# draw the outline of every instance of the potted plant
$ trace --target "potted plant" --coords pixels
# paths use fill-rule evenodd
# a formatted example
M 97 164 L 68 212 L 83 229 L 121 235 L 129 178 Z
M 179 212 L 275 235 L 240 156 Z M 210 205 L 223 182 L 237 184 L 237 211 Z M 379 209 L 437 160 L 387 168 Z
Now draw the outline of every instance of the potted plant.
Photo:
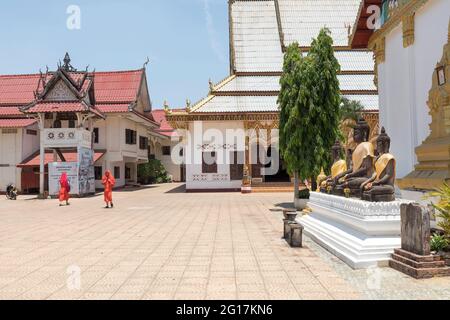
M 307 205 L 310 198 L 310 190 L 308 189 L 304 189 L 299 191 L 297 196 L 294 200 L 295 204 L 295 208 L 299 210 L 303 210 L 307 208 Z

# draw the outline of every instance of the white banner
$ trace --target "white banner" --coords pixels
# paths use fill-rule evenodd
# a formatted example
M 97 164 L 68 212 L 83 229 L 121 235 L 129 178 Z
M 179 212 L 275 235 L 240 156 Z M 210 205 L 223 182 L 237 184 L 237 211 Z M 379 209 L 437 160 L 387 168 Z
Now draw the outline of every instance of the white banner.
M 78 178 L 79 184 L 79 194 L 83 195 L 95 193 L 95 183 L 94 160 L 94 154 L 93 150 L 79 146 L 78 151 L 78 163 L 79 165 L 78 170 L 79 174 Z
M 59 194 L 60 186 L 59 180 L 63 172 L 67 173 L 69 183 L 71 188 L 70 194 L 79 194 L 78 164 L 79 163 L 73 162 L 53 162 L 48 164 L 49 174 L 49 195 L 55 196 Z

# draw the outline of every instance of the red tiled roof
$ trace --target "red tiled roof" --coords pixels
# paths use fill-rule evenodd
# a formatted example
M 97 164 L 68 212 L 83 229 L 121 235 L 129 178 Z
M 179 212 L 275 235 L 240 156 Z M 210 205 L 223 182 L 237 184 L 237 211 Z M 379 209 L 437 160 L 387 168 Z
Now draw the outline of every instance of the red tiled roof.
M 118 112 L 119 113 L 128 112 L 129 110 L 129 105 L 131 104 L 98 104 L 96 105 L 99 110 L 104 113 L 114 113 Z
M 41 102 L 24 111 L 24 113 L 29 113 L 50 112 L 79 112 L 88 111 L 89 107 L 86 105 L 77 101 L 75 102 Z
M 16 166 L 20 167 L 35 166 L 40 166 L 40 155 L 38 152 L 18 165 Z M 78 160 L 77 152 L 75 151 L 64 151 L 62 152 L 64 157 L 67 162 L 77 162 Z M 44 161 L 45 165 L 46 165 L 51 162 L 53 162 L 53 152 L 46 152 L 45 154 Z M 106 152 L 107 151 L 95 151 L 94 154 L 94 162 L 98 161 Z
M 73 101 L 75 102 L 40 102 L 32 106 L 28 109 L 24 110 L 24 113 L 54 112 L 91 112 L 97 115 L 97 116 L 104 117 L 98 110 L 98 109 L 94 107 L 90 107 L 83 102 Z
M 23 128 L 32 125 L 37 122 L 35 119 L 0 119 L 0 128 Z
M 139 70 L 123 71 L 101 72 L 89 73 L 89 75 L 94 77 L 94 90 L 97 103 L 101 104 L 106 103 L 131 103 L 136 100 L 139 90 L 144 70 Z M 28 75 L 0 75 L 0 110 L 3 106 L 10 106 L 14 105 L 23 106 L 28 104 L 35 100 L 34 92 L 38 89 L 40 74 L 30 74 Z M 68 73 L 75 82 L 81 79 L 83 73 L 72 73 Z M 85 90 L 89 84 L 89 80 L 84 82 L 82 90 Z M 54 73 L 49 73 L 48 80 Z
M 96 72 L 94 76 L 94 86 L 96 101 L 97 104 L 110 103 L 130 103 L 135 101 L 139 90 L 144 70 L 140 69 L 141 70 L 129 71 L 107 72 Z
M 12 107 L 8 106 L 4 107 L 0 106 L 0 116 L 15 116 L 22 115 L 23 117 L 23 113 L 19 110 L 19 107 Z
M 160 127 L 157 131 L 157 132 L 166 136 L 172 136 L 176 134 L 175 130 L 173 128 L 167 120 L 165 110 L 160 109 L 156 109 L 151 112 L 152 115 L 154 119 L 154 121 L 160 125 Z
M 27 104 L 31 102 L 35 99 L 34 92 L 37 88 L 40 76 L 39 74 L 34 74 L 32 75 L 4 75 L 0 76 L 0 104 L 13 105 L 23 105 Z

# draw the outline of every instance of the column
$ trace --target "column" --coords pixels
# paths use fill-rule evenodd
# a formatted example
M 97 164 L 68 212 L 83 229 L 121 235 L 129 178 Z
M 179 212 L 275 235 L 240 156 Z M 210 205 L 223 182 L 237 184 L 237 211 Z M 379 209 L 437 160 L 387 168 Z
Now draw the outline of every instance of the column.
M 44 184 L 45 174 L 45 157 L 44 136 L 44 125 L 45 117 L 43 114 L 39 114 L 39 119 L 38 124 L 40 132 L 40 160 L 39 181 L 39 194 L 41 198 L 44 198 L 44 190 L 45 182 Z

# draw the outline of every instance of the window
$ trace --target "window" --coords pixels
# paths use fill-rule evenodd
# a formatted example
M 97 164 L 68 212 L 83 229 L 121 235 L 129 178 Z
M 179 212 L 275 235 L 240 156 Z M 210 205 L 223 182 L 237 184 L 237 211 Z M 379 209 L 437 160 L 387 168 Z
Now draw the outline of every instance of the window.
M 202 159 L 202 173 L 217 173 L 217 165 L 216 152 L 203 152 Z
M 27 135 L 32 135 L 37 136 L 37 130 L 35 130 L 27 129 L 26 132 Z
M 149 141 L 147 137 L 144 137 L 140 136 L 139 139 L 139 149 L 144 150 L 148 149 L 148 145 Z
M 162 149 L 162 155 L 165 156 L 170 156 L 171 154 L 171 150 L 170 146 L 163 146 Z
M 115 179 L 120 179 L 120 167 L 116 166 L 115 168 L 114 166 L 114 175 Z
M 99 128 L 94 128 L 93 131 L 93 137 L 94 143 L 98 144 L 99 142 Z
M 59 120 L 55 120 L 53 124 L 53 128 L 61 128 L 62 126 L 61 121 Z
M 102 180 L 102 174 L 103 176 L 102 167 L 100 166 L 96 166 L 94 167 L 95 175 L 95 180 Z
M 68 123 L 68 127 L 71 128 L 75 128 L 75 120 L 69 120 Z
M 231 180 L 233 181 L 238 180 L 242 180 L 243 178 L 244 166 L 244 161 L 245 153 L 243 152 L 234 151 L 230 153 L 232 154 L 231 155 L 230 162 L 231 160 L 230 167 L 230 172 Z
M 129 129 L 125 129 L 126 133 L 125 131 L 126 140 L 126 144 L 135 145 L 137 140 L 137 132 L 133 130 Z
M 11 128 L 4 128 L 6 129 L 2 129 L 2 133 L 5 134 L 17 134 L 18 130 L 17 132 L 17 129 Z

